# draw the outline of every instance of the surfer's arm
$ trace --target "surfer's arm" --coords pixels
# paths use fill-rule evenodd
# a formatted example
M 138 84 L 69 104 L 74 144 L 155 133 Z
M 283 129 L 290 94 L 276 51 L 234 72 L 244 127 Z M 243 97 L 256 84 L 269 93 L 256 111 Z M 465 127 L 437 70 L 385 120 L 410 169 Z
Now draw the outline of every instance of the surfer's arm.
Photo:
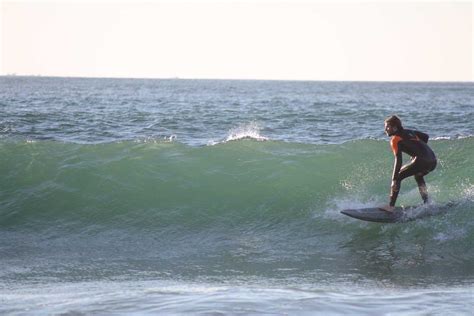
M 429 135 L 419 131 L 415 131 L 416 136 L 421 139 L 424 143 L 428 143 Z
M 398 178 L 402 163 L 402 156 L 401 152 L 400 152 L 395 155 L 395 159 L 393 168 L 392 177 L 392 181 L 398 181 Z
M 390 206 L 394 206 L 396 202 L 398 195 L 400 186 L 399 173 L 401 168 L 402 162 L 402 155 L 401 151 L 398 151 L 395 155 L 394 167 L 393 168 L 392 179 L 390 197 Z
M 394 150 L 394 157 L 395 157 L 392 175 L 392 181 L 397 181 L 402 164 L 402 153 L 397 147 L 397 150 Z

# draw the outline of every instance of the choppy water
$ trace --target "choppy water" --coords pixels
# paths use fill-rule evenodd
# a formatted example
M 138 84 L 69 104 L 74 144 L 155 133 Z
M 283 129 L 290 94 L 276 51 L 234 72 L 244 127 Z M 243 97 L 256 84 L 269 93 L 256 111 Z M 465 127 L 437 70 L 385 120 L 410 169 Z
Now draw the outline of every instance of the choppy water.
M 474 114 L 473 83 L 355 83 L 244 81 L 88 79 L 2 77 L 0 85 L 0 313 L 27 314 L 88 313 L 305 314 L 469 314 L 473 311 L 474 243 L 474 168 Z M 381 225 L 354 220 L 339 213 L 342 208 L 386 204 L 393 157 L 382 131 L 384 117 L 397 112 L 409 127 L 415 127 L 431 135 L 430 143 L 439 158 L 439 167 L 426 178 L 434 203 L 458 202 L 448 213 L 403 224 Z M 421 202 L 413 179 L 404 181 L 398 203 L 407 205 Z
M 259 130 L 260 134 L 273 140 L 308 143 L 340 143 L 354 139 L 383 138 L 383 120 L 387 115 L 396 113 L 406 120 L 407 126 L 412 126 L 429 132 L 432 137 L 473 135 L 473 83 L 370 83 L 259 81 L 87 79 L 4 77 L 0 79 L 0 104 L 2 111 L 0 130 L 2 136 L 84 143 L 113 142 L 120 140 L 155 139 L 173 139 L 181 143 L 193 145 L 203 145 L 224 140 L 231 134 Z

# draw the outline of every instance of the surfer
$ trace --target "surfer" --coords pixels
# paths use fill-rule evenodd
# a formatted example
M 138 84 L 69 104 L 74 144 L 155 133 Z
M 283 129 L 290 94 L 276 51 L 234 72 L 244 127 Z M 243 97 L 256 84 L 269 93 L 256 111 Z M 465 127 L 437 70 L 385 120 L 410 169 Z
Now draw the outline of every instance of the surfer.
M 391 138 L 390 143 L 395 159 L 392 176 L 390 199 L 390 204 L 380 208 L 390 212 L 393 211 L 400 189 L 401 181 L 407 177 L 414 176 L 418 186 L 419 191 L 424 203 L 428 203 L 428 194 L 424 178 L 424 176 L 435 169 L 437 162 L 435 154 L 427 144 L 429 137 L 427 134 L 417 131 L 404 129 L 400 119 L 394 115 L 385 119 L 385 133 Z M 411 161 L 402 167 L 402 152 L 411 156 Z

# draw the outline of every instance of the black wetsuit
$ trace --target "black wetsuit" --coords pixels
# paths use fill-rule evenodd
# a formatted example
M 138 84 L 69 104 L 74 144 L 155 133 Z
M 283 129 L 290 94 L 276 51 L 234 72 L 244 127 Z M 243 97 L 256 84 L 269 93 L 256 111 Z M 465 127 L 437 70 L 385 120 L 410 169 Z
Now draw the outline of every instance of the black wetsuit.
M 405 129 L 401 129 L 394 134 L 393 133 L 390 143 L 395 157 L 395 161 L 393 170 L 392 181 L 396 181 L 396 189 L 392 188 L 390 198 L 390 206 L 394 206 L 399 192 L 401 181 L 410 176 L 415 176 L 420 192 L 425 203 L 427 202 L 426 186 L 424 181 L 423 176 L 435 169 L 437 162 L 435 154 L 427 144 L 429 136 L 422 132 Z M 402 167 L 402 152 L 403 152 L 411 156 L 412 160 L 407 164 Z

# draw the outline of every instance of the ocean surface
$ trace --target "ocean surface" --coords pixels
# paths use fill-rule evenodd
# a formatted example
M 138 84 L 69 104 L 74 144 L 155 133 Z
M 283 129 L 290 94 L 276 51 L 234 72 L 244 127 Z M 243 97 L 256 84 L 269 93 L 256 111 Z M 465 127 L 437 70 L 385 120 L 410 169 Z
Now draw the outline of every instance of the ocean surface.
M 0 314 L 14 315 L 151 314 L 246 315 L 474 315 L 474 83 L 383 83 L 202 80 L 99 79 L 28 77 L 0 77 Z M 425 178 L 434 205 L 456 202 L 450 211 L 400 224 L 367 223 L 339 214 L 344 208 L 377 206 L 388 202 L 393 156 L 382 127 L 385 116 L 398 114 L 406 127 L 418 129 L 431 135 L 429 143 L 439 158 L 438 168 Z M 422 203 L 413 178 L 403 181 L 398 205 L 418 205 Z

